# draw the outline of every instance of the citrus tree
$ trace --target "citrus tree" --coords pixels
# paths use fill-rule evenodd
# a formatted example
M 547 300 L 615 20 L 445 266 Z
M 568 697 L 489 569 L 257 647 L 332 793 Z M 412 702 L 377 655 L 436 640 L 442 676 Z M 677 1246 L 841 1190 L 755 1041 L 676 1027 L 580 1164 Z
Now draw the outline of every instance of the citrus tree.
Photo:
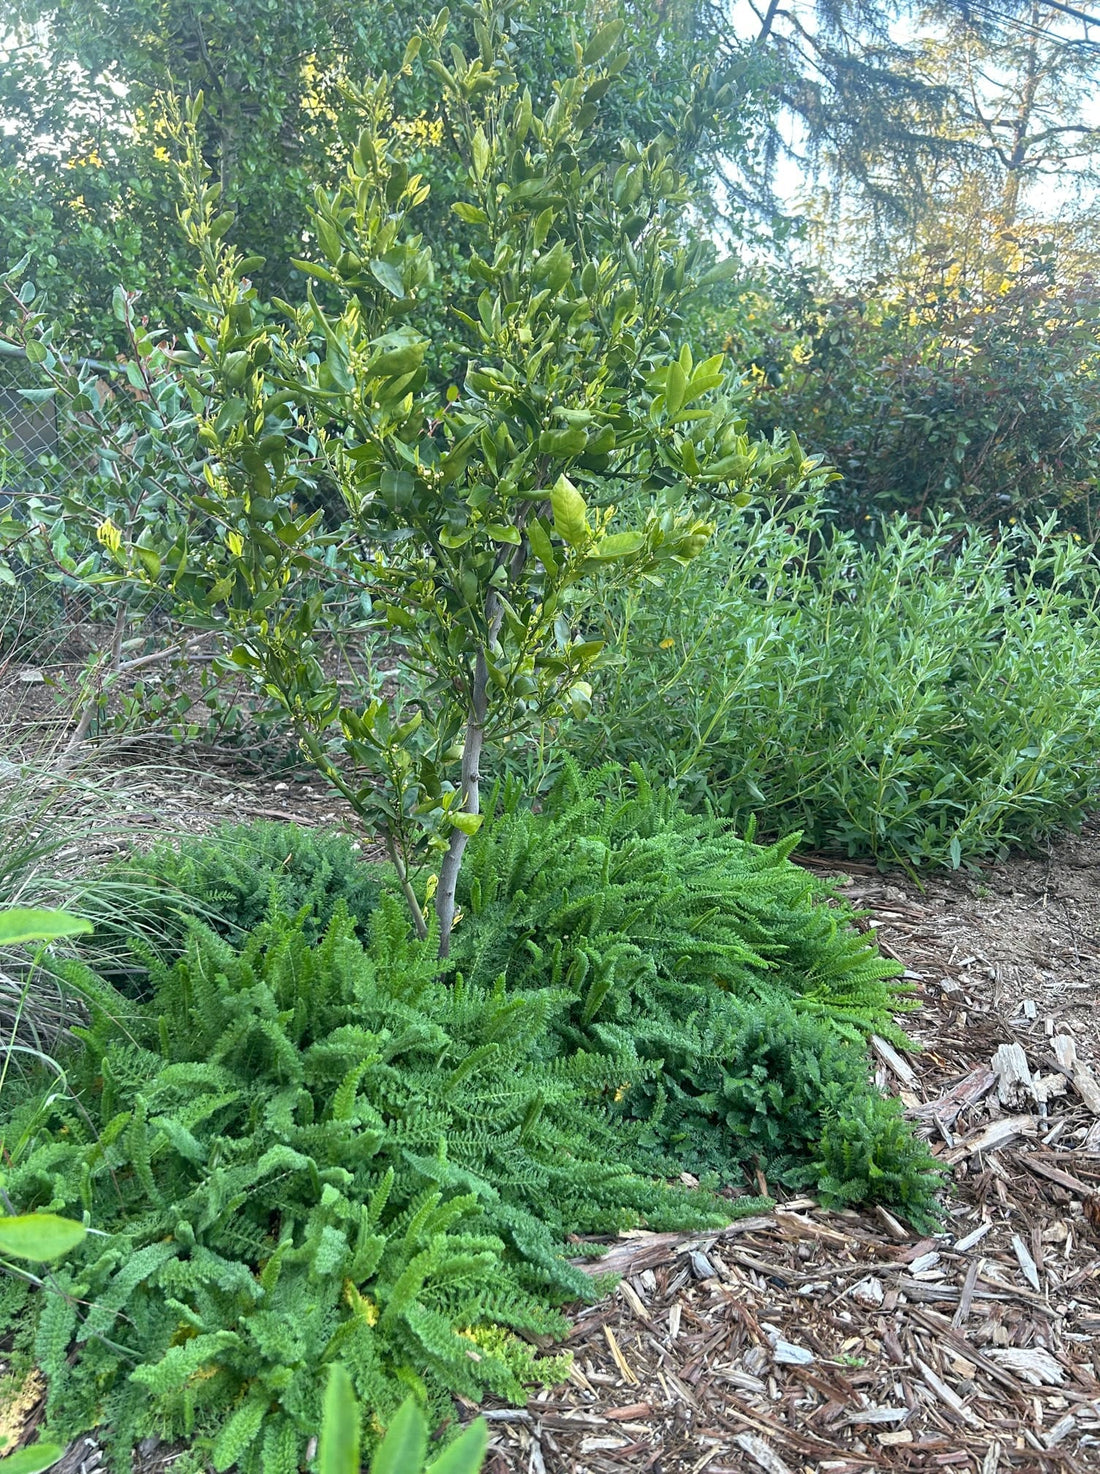
M 475 14 L 471 54 L 447 44 L 445 14 L 408 44 L 403 67 L 425 69 L 438 91 L 432 126 L 446 134 L 462 164 L 453 210 L 476 246 L 445 283 L 452 327 L 442 337 L 423 310 L 436 267 L 414 224 L 430 183 L 409 165 L 411 138 L 388 75 L 347 93 L 362 125 L 340 189 L 318 195 L 312 224 L 319 255 L 297 264 L 313 280 L 305 301 L 262 303 L 249 278 L 260 264 L 226 242 L 233 221 L 196 145 L 201 97 L 180 121 L 183 227 L 199 259 L 197 288 L 185 298 L 198 324 L 180 348 L 133 324 L 134 359 L 145 385 L 144 434 L 124 449 L 132 473 L 160 479 L 156 513 L 98 527 L 123 576 L 171 593 L 184 618 L 223 635 L 225 657 L 285 713 L 310 759 L 385 843 L 422 935 L 428 897 L 434 898 L 442 954 L 448 951 L 462 849 L 478 825 L 490 754 L 556 716 L 585 711 L 600 644 L 586 636 L 585 611 L 613 585 L 640 585 L 702 550 L 714 500 L 745 502 L 755 489 L 790 490 L 819 472 L 792 435 L 752 441 L 745 433 L 740 386 L 728 382 L 720 356 L 698 362 L 681 338 L 681 314 L 693 295 L 734 270 L 690 234 L 691 196 L 679 163 L 730 96 L 702 73 L 665 128 L 610 150 L 596 123 L 628 60 L 618 19 L 575 48 L 575 68 L 540 109 L 516 80 L 517 34 L 508 4 L 485 0 Z M 416 687 L 351 689 L 326 666 L 324 633 L 336 608 L 385 641 Z M 413 868 L 434 855 L 426 888 L 414 886 Z M 199 429 L 179 413 L 182 383 Z

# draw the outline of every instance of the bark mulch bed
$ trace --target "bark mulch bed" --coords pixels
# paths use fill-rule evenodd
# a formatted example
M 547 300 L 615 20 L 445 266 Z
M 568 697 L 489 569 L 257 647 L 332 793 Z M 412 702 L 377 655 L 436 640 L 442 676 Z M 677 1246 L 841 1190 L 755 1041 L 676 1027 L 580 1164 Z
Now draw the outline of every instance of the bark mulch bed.
M 1100 845 L 1094 836 L 1068 842 L 1046 861 L 1013 861 L 976 881 L 960 875 L 918 886 L 853 865 L 846 892 L 869 912 L 884 950 L 902 961 L 924 1007 L 905 1023 L 924 1049 L 904 1054 L 877 1040 L 874 1049 L 880 1083 L 898 1092 L 950 1175 L 946 1232 L 920 1239 L 889 1213 L 824 1212 L 806 1198 L 707 1236 L 634 1235 L 614 1245 L 596 1270 L 617 1269 L 625 1276 L 610 1299 L 576 1314 L 570 1342 L 576 1361 L 571 1383 L 536 1396 L 525 1409 L 488 1408 L 494 1431 L 488 1474 L 742 1474 L 855 1474 L 862 1470 L 1100 1471 L 1100 1077 L 1095 1005 L 1100 994 Z

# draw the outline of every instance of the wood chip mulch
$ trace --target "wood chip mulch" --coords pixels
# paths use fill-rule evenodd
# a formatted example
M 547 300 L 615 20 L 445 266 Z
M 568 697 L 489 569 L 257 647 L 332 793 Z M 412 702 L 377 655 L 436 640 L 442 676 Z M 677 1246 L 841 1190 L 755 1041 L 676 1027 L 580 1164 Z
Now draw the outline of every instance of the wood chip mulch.
M 629 1235 L 615 1243 L 593 1272 L 617 1269 L 625 1276 L 610 1299 L 576 1311 L 570 1340 L 575 1366 L 569 1384 L 535 1395 L 526 1408 L 488 1407 L 493 1433 L 488 1474 L 857 1474 L 864 1470 L 1100 1471 L 1100 1094 L 1096 1023 L 1100 976 L 1095 938 L 1087 928 L 1067 937 L 1062 910 L 1040 899 L 1035 865 L 1015 861 L 996 876 L 987 902 L 959 905 L 959 877 L 922 890 L 853 865 L 848 894 L 868 909 L 884 950 L 902 961 L 924 1007 L 904 1022 L 925 1048 L 904 1053 L 876 1039 L 873 1050 L 879 1082 L 899 1095 L 949 1176 L 945 1232 L 921 1238 L 890 1213 L 827 1212 L 803 1198 L 713 1235 Z M 1000 945 L 1020 964 L 1019 926 L 1032 925 L 1043 942 L 1006 997 Z M 1088 862 L 1100 882 L 1100 848 Z

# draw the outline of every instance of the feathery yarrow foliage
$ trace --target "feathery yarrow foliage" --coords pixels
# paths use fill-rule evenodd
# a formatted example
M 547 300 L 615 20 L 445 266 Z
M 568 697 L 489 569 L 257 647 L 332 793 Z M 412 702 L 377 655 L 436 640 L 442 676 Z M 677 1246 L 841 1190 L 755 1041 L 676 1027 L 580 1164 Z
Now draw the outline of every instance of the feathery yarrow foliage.
M 539 814 L 525 806 L 518 785 L 501 794 L 502 813 L 472 842 L 459 899 L 471 918 L 455 955 L 456 965 L 475 982 L 504 975 L 512 986 L 563 986 L 576 996 L 570 1020 L 580 1030 L 635 1022 L 649 1014 L 683 1017 L 710 995 L 762 1002 L 788 1001 L 795 1010 L 821 1018 L 854 1041 L 874 1031 L 901 1038 L 891 1015 L 913 1006 L 897 965 L 882 958 L 872 942 L 851 925 L 853 912 L 839 905 L 828 888 L 788 860 L 798 834 L 767 848 L 737 837 L 721 821 L 685 814 L 636 767 L 629 776 L 611 764 L 586 778 L 570 762 Z
M 601 1054 L 616 1060 L 622 1081 L 616 1104 L 623 1123 L 660 1163 L 715 1173 L 725 1183 L 739 1180 L 744 1163 L 755 1158 L 774 1180 L 793 1186 L 814 1185 L 827 1201 L 890 1202 L 919 1224 L 932 1223 L 937 1176 L 932 1159 L 906 1126 L 897 1102 L 883 1098 L 870 1082 L 863 1044 L 871 1031 L 905 1042 L 891 1015 L 914 1006 L 898 972 L 852 924 L 853 913 L 788 857 L 798 836 L 766 848 L 736 837 L 718 820 L 689 816 L 633 769 L 633 783 L 611 765 L 585 779 L 569 764 L 539 814 L 523 806 L 517 789 L 503 794 L 502 812 L 472 840 L 458 900 L 467 917 L 456 933 L 455 966 L 475 984 L 503 974 L 512 988 L 563 990 L 569 1000 L 551 1049 Z
M 155 844 L 149 852 L 127 858 L 108 874 L 143 884 L 138 899 L 120 915 L 104 919 L 98 924 L 93 966 L 102 971 L 99 959 L 104 937 L 113 933 L 116 941 L 147 940 L 161 958 L 183 950 L 195 917 L 237 944 L 275 912 L 298 918 L 306 941 L 320 940 L 341 902 L 364 935 L 382 888 L 381 867 L 364 862 L 354 841 L 345 833 L 308 830 L 292 824 L 254 822 L 222 825 L 214 833 Z M 145 986 L 131 948 L 124 964 L 109 975 L 126 992 Z
M 450 1394 L 520 1398 L 541 1367 L 515 1331 L 554 1334 L 565 1327 L 554 1306 L 592 1293 L 590 1280 L 561 1253 L 566 1232 L 609 1233 L 639 1224 L 677 1230 L 729 1222 L 733 1206 L 641 1176 L 629 1162 L 630 1139 L 611 1119 L 619 1063 L 579 1051 L 544 1063 L 540 1044 L 563 1000 L 552 990 L 506 992 L 501 984 L 446 984 L 429 941 L 412 941 L 401 905 L 391 897 L 373 914 L 370 949 L 363 949 L 341 907 L 320 944 L 310 947 L 299 922 L 275 915 L 239 950 L 196 925 L 184 958 L 153 972 L 151 1000 L 135 1004 L 85 970 L 76 978 L 91 1012 L 81 1050 L 65 1061 L 72 1092 L 5 1102 L 1 1128 L 12 1155 L 6 1190 L 18 1206 L 86 1214 L 108 1237 L 91 1237 L 22 1308 L 34 1319 L 34 1358 L 49 1382 L 48 1424 L 61 1435 L 105 1424 L 119 1469 L 145 1433 L 187 1436 L 217 1470 L 293 1474 L 318 1423 L 326 1365 L 337 1357 L 348 1367 L 370 1428 L 387 1422 L 411 1388 L 440 1420 Z

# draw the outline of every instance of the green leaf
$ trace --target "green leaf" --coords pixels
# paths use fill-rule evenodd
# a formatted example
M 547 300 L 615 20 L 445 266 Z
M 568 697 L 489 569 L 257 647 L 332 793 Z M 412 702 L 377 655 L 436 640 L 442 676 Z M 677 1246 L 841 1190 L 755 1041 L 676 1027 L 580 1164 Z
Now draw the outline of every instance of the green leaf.
M 625 22 L 621 19 L 616 19 L 600 27 L 590 41 L 582 56 L 582 65 L 591 66 L 604 58 L 616 45 L 624 30 Z
M 674 417 L 682 407 L 687 393 L 687 378 L 684 370 L 678 362 L 673 362 L 668 369 L 665 388 L 665 409 L 669 417 Z
M 375 1454 L 370 1466 L 370 1474 L 410 1474 L 421 1470 L 427 1446 L 427 1434 L 424 1417 L 411 1396 L 401 1407 L 391 1422 L 384 1439 Z
M 520 531 L 515 526 L 492 523 L 486 525 L 486 531 L 489 537 L 494 541 L 518 546 L 522 540 Z
M 488 1426 L 483 1418 L 478 1418 L 441 1455 L 428 1466 L 425 1474 L 477 1474 L 481 1468 L 488 1442 Z
M 462 832 L 469 836 L 476 834 L 484 822 L 484 816 L 480 814 L 474 814 L 463 811 L 453 812 L 449 815 L 451 824 Z
M 570 427 L 565 429 L 543 431 L 539 438 L 539 451 L 545 454 L 564 457 L 578 455 L 586 449 L 588 437 L 586 431 L 580 427 Z
M 397 269 L 388 262 L 378 259 L 370 261 L 370 270 L 372 274 L 381 285 L 397 299 L 403 299 L 406 295 L 403 279 Z
M 151 582 L 156 582 L 159 578 L 161 570 L 161 560 L 155 551 L 147 547 L 137 546 L 134 550 L 134 554 L 140 562 L 146 574 Z
M 557 561 L 554 555 L 552 542 L 547 532 L 539 521 L 535 520 L 530 523 L 526 530 L 528 540 L 535 557 L 542 563 L 546 570 L 553 578 L 557 573 Z
M 57 1445 L 40 1443 L 16 1451 L 5 1456 L 0 1452 L 2 1474 L 40 1474 L 58 1462 L 64 1456 L 64 1449 Z
M 602 539 L 594 550 L 592 555 L 598 558 L 609 560 L 627 557 L 641 550 L 645 544 L 645 536 L 639 531 L 625 531 L 609 535 Z
M 51 1213 L 34 1213 L 0 1219 L 0 1254 L 7 1254 L 37 1262 L 47 1262 L 68 1253 L 84 1239 L 86 1232 L 84 1225 Z
M 739 258 L 729 257 L 710 268 L 699 277 L 697 285 L 701 287 L 728 280 L 737 274 L 741 266 Z
M 587 507 L 578 489 L 564 475 L 560 475 L 551 492 L 551 507 L 553 512 L 555 531 L 571 547 L 581 546 L 589 540 L 591 534 L 587 519 Z
M 317 1474 L 360 1474 L 360 1414 L 349 1374 L 343 1364 L 337 1363 L 330 1368 L 324 1399 L 323 1420 L 318 1449 Z
M 47 350 L 39 341 L 31 339 L 25 344 L 25 355 L 28 362 L 35 365 L 43 363 L 47 357 Z
M 452 211 L 468 224 L 489 224 L 489 218 L 485 211 L 479 207 L 464 201 L 459 201 L 452 204 Z
M 30 942 L 43 942 L 65 937 L 91 933 L 93 929 L 92 922 L 63 911 L 26 908 L 12 908 L 0 913 L 0 945 L 20 945 Z

